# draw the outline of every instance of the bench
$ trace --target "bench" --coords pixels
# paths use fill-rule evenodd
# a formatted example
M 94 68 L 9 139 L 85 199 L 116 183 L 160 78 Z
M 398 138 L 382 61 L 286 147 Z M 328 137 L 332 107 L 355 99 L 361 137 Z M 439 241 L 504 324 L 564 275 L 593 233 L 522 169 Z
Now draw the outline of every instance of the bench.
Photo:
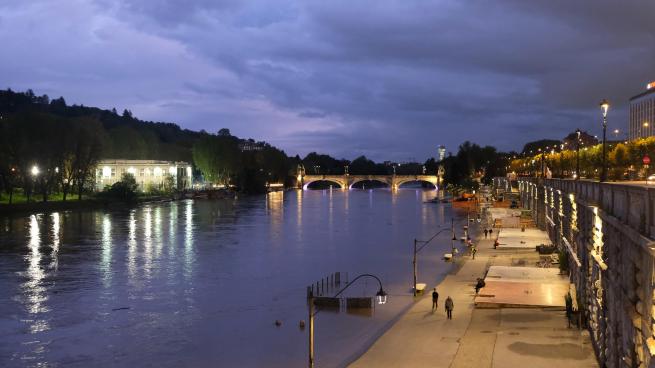
M 424 283 L 417 283 L 416 286 L 416 292 L 419 293 L 423 293 L 427 285 Z

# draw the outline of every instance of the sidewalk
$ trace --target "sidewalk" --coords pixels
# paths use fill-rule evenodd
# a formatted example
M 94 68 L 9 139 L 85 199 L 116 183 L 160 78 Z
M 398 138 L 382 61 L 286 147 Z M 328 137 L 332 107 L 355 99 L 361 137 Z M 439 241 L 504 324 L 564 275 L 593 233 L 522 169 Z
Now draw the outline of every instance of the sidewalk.
M 440 308 L 435 313 L 431 312 L 431 290 L 427 290 L 424 296 L 357 360 L 350 367 L 515 367 L 526 366 L 538 368 L 598 367 L 587 330 L 567 329 L 564 312 L 535 309 L 473 309 L 474 283 L 478 277 L 483 277 L 488 265 L 511 265 L 526 257 L 534 257 L 535 252 L 501 250 L 493 250 L 493 240 L 481 240 L 478 244 L 478 250 L 475 261 L 469 257 L 457 273 L 447 276 L 438 287 Z M 443 302 L 449 295 L 454 301 L 453 319 L 447 321 Z

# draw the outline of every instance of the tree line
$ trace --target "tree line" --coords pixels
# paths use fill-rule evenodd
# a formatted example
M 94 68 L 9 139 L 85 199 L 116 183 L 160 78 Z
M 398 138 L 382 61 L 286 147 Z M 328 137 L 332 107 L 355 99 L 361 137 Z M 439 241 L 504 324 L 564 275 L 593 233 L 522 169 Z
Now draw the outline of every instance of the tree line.
M 54 193 L 61 194 L 64 200 L 74 193 L 79 197 L 94 186 L 96 162 L 101 159 L 146 159 L 193 162 L 197 178 L 211 184 L 231 185 L 242 191 L 254 193 L 265 191 L 267 184 L 281 183 L 289 187 L 293 184 L 299 168 L 303 168 L 307 174 L 344 174 L 347 169 L 350 174 L 406 175 L 435 174 L 441 164 L 445 169 L 445 183 L 455 187 L 474 188 L 478 177 L 485 182 L 505 168 L 504 154 L 489 146 L 483 147 L 467 142 L 460 146 L 456 155 L 448 157 L 439 164 L 433 157 L 425 161 L 399 164 L 391 162 L 377 163 L 363 155 L 351 161 L 313 152 L 303 158 L 287 156 L 285 152 L 267 143 L 238 138 L 225 129 L 212 133 L 182 129 L 177 124 L 139 120 L 126 108 L 120 114 L 115 108 L 107 110 L 79 105 L 68 105 L 62 96 L 51 100 L 47 95 L 37 96 L 32 91 L 16 92 L 9 90 L 0 91 L 0 189 L 11 199 L 17 189 L 30 198 L 37 194 L 44 202 Z
M 599 179 L 603 162 L 602 151 L 602 144 L 585 145 L 581 144 L 578 148 L 574 141 L 561 149 L 561 146 L 516 158 L 511 161 L 510 169 L 520 175 L 529 176 L 541 176 L 546 167 L 553 177 L 571 177 L 575 174 L 583 178 Z M 653 173 L 652 166 L 655 162 L 645 163 L 644 159 L 647 155 L 650 160 L 655 159 L 655 137 L 648 137 L 627 142 L 608 142 L 606 150 L 606 165 L 608 169 L 608 179 L 615 180 L 644 178 Z M 579 161 L 580 173 L 575 173 Z

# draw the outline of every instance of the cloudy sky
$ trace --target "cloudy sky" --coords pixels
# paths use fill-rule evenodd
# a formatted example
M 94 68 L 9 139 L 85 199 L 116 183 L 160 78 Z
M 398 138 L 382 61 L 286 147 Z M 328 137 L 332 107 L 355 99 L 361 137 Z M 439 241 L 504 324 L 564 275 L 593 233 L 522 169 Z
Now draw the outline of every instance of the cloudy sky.
M 518 150 L 526 141 L 541 138 L 561 138 L 578 127 L 600 135 L 599 100 L 606 97 L 614 104 L 609 116 L 610 129 L 626 129 L 628 98 L 644 90 L 647 82 L 655 79 L 655 1 L 618 0 L 386 1 L 160 0 L 0 0 L 0 87 L 65 97 L 68 103 L 130 110 L 141 119 L 174 122 L 189 129 L 214 131 L 227 126 L 235 135 L 269 141 L 291 154 L 305 154 L 313 150 L 351 159 L 361 154 L 380 160 L 424 159 L 435 154 L 437 144 L 444 144 L 452 151 L 464 140 Z

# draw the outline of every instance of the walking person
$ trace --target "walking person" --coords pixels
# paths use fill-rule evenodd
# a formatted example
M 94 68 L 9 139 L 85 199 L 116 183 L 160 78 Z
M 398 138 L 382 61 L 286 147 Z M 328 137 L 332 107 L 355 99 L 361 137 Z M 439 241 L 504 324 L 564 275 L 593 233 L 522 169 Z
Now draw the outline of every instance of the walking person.
M 447 313 L 447 317 L 448 319 L 452 319 L 452 311 L 454 307 L 454 304 L 452 298 L 449 296 L 448 296 L 445 302 L 445 308 Z
M 477 252 L 477 247 L 475 246 L 473 246 L 471 251 L 472 255 L 472 259 L 475 259 L 475 255 Z
M 438 301 L 439 295 L 437 291 L 436 286 L 433 290 L 432 295 L 432 312 L 433 314 L 436 309 L 437 311 L 438 305 Z
M 487 239 L 488 233 L 488 231 L 485 227 L 484 232 L 485 239 Z

